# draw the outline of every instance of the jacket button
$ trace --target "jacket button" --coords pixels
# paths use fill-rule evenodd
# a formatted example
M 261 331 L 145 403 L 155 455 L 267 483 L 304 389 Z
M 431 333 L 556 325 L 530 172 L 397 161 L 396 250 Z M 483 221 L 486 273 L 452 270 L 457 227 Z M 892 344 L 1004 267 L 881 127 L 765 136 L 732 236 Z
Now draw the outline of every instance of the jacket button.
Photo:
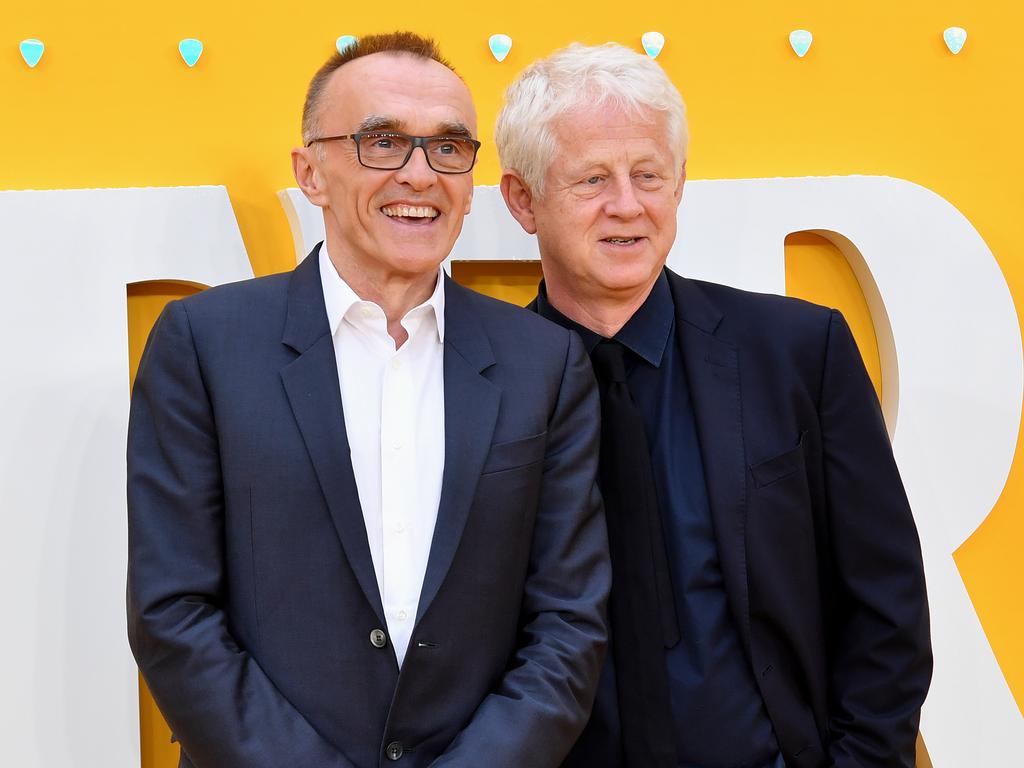
M 387 758 L 392 761 L 397 761 L 404 755 L 404 747 L 399 741 L 393 741 L 386 746 L 385 753 Z
M 381 629 L 375 629 L 370 632 L 370 643 L 376 648 L 384 648 L 387 642 L 387 637 L 385 632 Z

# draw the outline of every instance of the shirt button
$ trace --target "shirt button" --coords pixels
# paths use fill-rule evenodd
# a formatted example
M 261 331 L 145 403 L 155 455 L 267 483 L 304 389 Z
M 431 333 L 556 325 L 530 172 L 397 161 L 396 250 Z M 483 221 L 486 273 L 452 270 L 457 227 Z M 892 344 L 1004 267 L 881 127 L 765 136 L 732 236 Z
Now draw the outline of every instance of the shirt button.
M 402 360 L 398 358 L 392 358 L 391 366 L 396 370 L 401 369 L 403 365 Z
M 394 533 L 399 534 L 404 533 L 406 529 L 405 525 L 402 523 L 397 523 L 393 529 Z
M 392 761 L 397 761 L 404 755 L 404 747 L 399 741 L 393 741 L 386 746 L 385 753 L 387 758 Z
M 408 617 L 408 613 L 404 610 L 400 610 L 397 614 L 397 618 L 401 621 L 405 621 Z
M 361 313 L 364 318 L 368 318 L 372 317 L 374 313 L 372 308 L 367 306 L 361 307 Z
M 387 642 L 387 637 L 384 631 L 380 629 L 375 629 L 370 632 L 370 643 L 376 648 L 384 648 Z

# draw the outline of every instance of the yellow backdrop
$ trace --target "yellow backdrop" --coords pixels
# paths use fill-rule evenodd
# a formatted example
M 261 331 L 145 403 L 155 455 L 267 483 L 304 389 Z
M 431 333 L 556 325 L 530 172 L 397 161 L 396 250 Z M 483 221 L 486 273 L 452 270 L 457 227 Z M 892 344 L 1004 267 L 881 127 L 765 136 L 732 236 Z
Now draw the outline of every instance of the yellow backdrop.
M 475 181 L 491 185 L 499 179 L 491 129 L 504 85 L 529 61 L 573 40 L 595 43 L 612 39 L 637 47 L 643 31 L 660 30 L 668 41 L 659 59 L 688 100 L 693 138 L 688 170 L 691 179 L 876 173 L 905 178 L 937 191 L 968 217 L 995 253 L 1019 307 L 1024 307 L 1024 232 L 1017 223 L 1024 204 L 1023 108 L 1017 94 L 1023 72 L 1018 50 L 1024 7 L 1003 2 L 954 3 L 947 0 L 864 1 L 854 6 L 795 0 L 784 3 L 680 4 L 518 0 L 504 9 L 410 3 L 383 14 L 372 4 L 195 2 L 143 4 L 114 0 L 7 3 L 0 33 L 0 82 L 4 119 L 0 123 L 0 189 L 226 184 L 256 274 L 288 269 L 293 262 L 291 234 L 274 192 L 292 184 L 287 150 L 296 142 L 305 83 L 341 34 L 389 30 L 395 23 L 435 36 L 466 78 L 477 99 L 484 148 Z M 1019 704 L 1024 704 L 1024 616 L 1015 606 L 1022 580 L 1015 566 L 1024 540 L 1024 462 L 1019 453 L 994 513 L 955 556 L 984 627 Z M 878 363 L 869 322 L 849 271 L 827 243 L 795 237 L 787 245 L 788 292 L 840 306 L 854 321 L 870 367 Z M 495 286 L 512 299 L 528 296 L 522 272 L 470 271 L 458 275 L 475 286 Z M 145 765 L 173 765 L 149 705 L 143 704 Z M 166 286 L 132 298 L 132 344 L 139 343 Z M 17 53 L 17 42 L 30 36 L 44 40 L 47 50 L 37 69 L 27 69 Z M 175 48 L 182 37 L 200 37 L 207 48 L 194 70 L 184 66 Z M 949 55 L 941 40 L 942 29 L 955 24 L 967 28 L 969 39 L 960 56 Z M 513 51 L 502 65 L 491 59 L 485 40 L 496 31 L 513 36 Z M 816 38 L 806 59 L 795 58 L 786 39 L 793 28 L 809 28 Z

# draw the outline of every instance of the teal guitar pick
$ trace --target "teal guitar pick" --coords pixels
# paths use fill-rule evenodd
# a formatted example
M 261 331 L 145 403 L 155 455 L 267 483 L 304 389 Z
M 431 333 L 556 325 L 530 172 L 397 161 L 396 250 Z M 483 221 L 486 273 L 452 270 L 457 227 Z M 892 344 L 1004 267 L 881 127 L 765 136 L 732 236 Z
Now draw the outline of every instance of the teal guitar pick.
M 943 39 L 950 52 L 955 55 L 961 51 L 967 39 L 967 31 L 959 27 L 950 27 L 943 31 Z
M 356 43 L 357 39 L 355 36 L 346 34 L 337 38 L 336 43 L 336 48 L 339 54 L 343 54 L 345 50 Z
M 45 45 L 39 39 L 28 39 L 21 41 L 19 46 L 19 50 L 24 61 L 30 68 L 34 68 L 40 61 L 45 49 Z
M 202 54 L 204 48 L 203 44 L 200 40 L 192 38 L 181 39 L 178 45 L 178 49 L 181 56 L 187 66 L 191 68 L 195 66 Z
M 804 57 L 810 48 L 813 41 L 813 36 L 811 32 L 807 30 L 798 29 L 791 32 L 789 36 L 789 41 L 792 48 L 798 57 Z
M 657 57 L 661 52 L 665 43 L 665 38 L 663 34 L 655 31 L 643 33 L 641 39 L 641 43 L 644 50 L 649 57 L 653 59 Z
M 494 34 L 489 39 L 488 43 L 491 53 L 498 62 L 503 62 L 510 52 L 512 45 L 512 38 L 505 34 Z

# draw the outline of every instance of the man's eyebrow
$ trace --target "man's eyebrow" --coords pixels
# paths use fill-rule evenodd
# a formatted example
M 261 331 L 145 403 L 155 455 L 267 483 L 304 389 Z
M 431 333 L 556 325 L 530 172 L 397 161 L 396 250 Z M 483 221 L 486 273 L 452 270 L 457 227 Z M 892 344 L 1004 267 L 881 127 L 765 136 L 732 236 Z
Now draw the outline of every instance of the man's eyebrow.
M 356 132 L 371 132 L 390 131 L 405 132 L 405 124 L 402 120 L 387 116 L 379 115 L 372 115 L 363 119 Z M 472 133 L 466 124 L 460 121 L 441 122 L 434 135 L 443 136 L 472 138 Z
M 439 127 L 436 135 L 443 136 L 472 138 L 472 134 L 468 126 L 460 121 L 451 121 L 453 122 L 442 123 Z
M 392 117 L 377 115 L 372 115 L 363 119 L 359 125 L 357 132 L 390 131 L 403 131 L 404 127 L 404 122 Z

